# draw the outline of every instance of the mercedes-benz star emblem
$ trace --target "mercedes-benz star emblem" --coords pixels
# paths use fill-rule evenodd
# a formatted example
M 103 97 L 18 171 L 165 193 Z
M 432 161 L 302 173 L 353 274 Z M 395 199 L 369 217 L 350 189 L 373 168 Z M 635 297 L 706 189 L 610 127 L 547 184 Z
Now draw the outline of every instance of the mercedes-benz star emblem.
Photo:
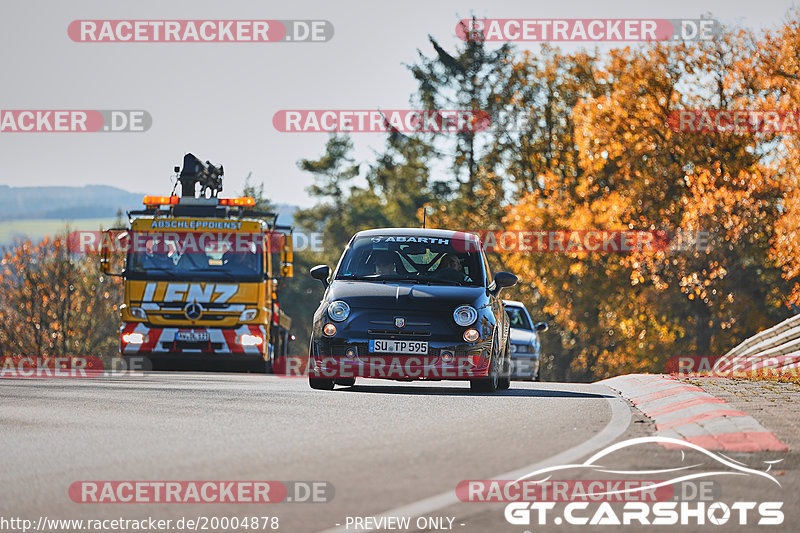
M 199 319 L 205 309 L 198 303 L 195 301 L 185 305 L 184 312 L 187 318 L 191 320 L 195 320 Z
M 404 317 L 395 317 L 394 321 L 395 327 L 399 329 L 404 327 L 406 322 Z

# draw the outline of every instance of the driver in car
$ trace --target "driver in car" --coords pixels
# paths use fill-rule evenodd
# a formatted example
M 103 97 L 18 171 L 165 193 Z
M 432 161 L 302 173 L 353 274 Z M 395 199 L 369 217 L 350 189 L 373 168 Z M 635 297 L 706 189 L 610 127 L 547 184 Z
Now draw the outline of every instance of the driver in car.
M 449 253 L 442 258 L 436 271 L 437 276 L 450 280 L 462 282 L 466 279 L 462 265 L 458 257 L 455 254 Z
M 172 258 L 175 250 L 174 243 L 170 242 L 166 243 L 165 251 L 158 251 L 159 244 L 156 239 L 150 239 L 145 244 L 145 252 L 142 258 L 142 266 L 145 268 L 154 268 L 161 269 L 174 267 L 174 263 Z
M 391 252 L 378 252 L 375 256 L 375 275 L 381 275 L 396 274 L 396 268 L 393 255 Z

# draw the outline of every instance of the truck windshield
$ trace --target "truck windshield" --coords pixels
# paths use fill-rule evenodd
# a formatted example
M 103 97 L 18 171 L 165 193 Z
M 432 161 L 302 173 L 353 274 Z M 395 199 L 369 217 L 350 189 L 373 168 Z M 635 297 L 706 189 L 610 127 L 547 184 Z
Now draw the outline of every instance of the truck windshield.
M 390 281 L 398 280 L 434 284 L 445 284 L 478 286 L 482 285 L 482 275 L 480 253 L 476 251 L 467 251 L 463 240 L 454 243 L 454 239 L 410 236 L 376 236 L 358 237 L 346 251 L 341 261 L 335 279 L 343 280 Z
M 201 249 L 185 246 L 181 239 L 163 241 L 157 236 L 137 244 L 137 249 L 128 251 L 126 276 L 132 279 L 175 279 L 198 280 L 234 279 L 244 281 L 255 281 L 263 278 L 263 253 L 257 253 L 257 246 L 253 243 L 240 250 L 235 250 L 230 246 L 221 246 L 216 242 Z

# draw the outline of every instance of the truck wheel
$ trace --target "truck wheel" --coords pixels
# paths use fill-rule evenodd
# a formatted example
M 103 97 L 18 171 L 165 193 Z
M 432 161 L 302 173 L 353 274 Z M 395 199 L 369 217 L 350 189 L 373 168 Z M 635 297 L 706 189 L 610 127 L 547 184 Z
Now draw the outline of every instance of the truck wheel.
M 335 383 L 333 379 L 315 378 L 309 377 L 309 384 L 312 389 L 323 390 L 333 390 Z
M 268 350 L 268 355 L 264 362 L 264 372 L 268 374 L 274 373 L 275 349 L 270 346 L 266 349 Z
M 122 359 L 124 363 L 124 369 L 134 371 L 150 371 L 154 369 L 154 365 L 151 359 L 147 356 L 135 355 L 123 355 Z

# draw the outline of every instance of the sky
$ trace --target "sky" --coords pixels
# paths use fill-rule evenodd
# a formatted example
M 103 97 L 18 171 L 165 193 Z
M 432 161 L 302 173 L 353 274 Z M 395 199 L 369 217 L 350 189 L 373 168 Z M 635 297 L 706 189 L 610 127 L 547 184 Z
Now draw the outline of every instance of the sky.
M 245 178 L 251 171 L 255 182 L 264 182 L 267 196 L 276 202 L 310 207 L 314 201 L 305 193 L 313 178 L 296 167 L 298 159 L 320 157 L 328 134 L 278 132 L 271 122 L 276 111 L 291 109 L 407 109 L 416 84 L 404 64 L 414 63 L 418 49 L 431 56 L 430 34 L 451 52 L 459 42 L 455 32 L 457 20 L 474 15 L 480 18 L 694 18 L 709 14 L 723 23 L 759 29 L 778 27 L 797 2 L 788 0 L 672 0 L 668 2 L 580 0 L 470 1 L 307 1 L 303 2 L 251 1 L 82 1 L 0 1 L 0 47 L 3 51 L 0 90 L 0 109 L 140 109 L 152 116 L 152 126 L 145 132 L 111 133 L 0 133 L 0 185 L 25 186 L 105 184 L 147 194 L 170 194 L 173 167 L 180 164 L 186 151 L 225 167 L 225 197 L 240 192 Z M 278 20 L 297 19 L 330 20 L 335 30 L 328 42 L 214 43 L 87 43 L 71 41 L 67 29 L 71 21 L 90 19 L 260 19 Z M 367 161 L 384 145 L 382 135 L 353 133 L 356 160 Z M 574 43 L 557 43 L 565 51 L 579 48 Z M 538 49 L 538 43 L 518 43 L 518 48 Z

